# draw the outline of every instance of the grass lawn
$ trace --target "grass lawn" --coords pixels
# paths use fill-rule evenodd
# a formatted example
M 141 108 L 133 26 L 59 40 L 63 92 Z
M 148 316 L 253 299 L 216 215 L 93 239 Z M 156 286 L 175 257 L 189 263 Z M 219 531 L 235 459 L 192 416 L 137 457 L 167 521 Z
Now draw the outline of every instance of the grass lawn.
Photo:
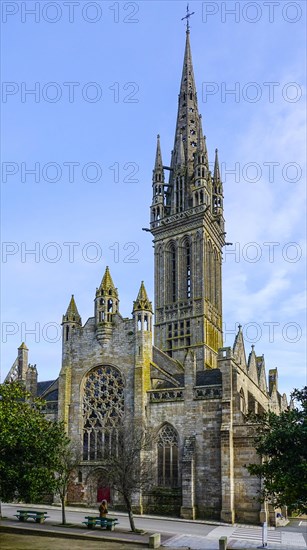
M 117 543 L 102 541 L 77 540 L 75 539 L 50 537 L 44 536 L 35 536 L 20 534 L 4 533 L 0 532 L 0 546 L 1 550 L 82 550 L 102 550 L 102 548 L 109 550 L 140 550 L 147 547 L 146 546 L 121 543 Z

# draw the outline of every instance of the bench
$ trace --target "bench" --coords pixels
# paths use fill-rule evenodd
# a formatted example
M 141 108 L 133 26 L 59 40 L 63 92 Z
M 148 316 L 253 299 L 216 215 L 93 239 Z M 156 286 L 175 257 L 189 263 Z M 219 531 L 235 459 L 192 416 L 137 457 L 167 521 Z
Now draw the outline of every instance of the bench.
M 44 523 L 45 519 L 49 517 L 48 515 L 47 517 L 47 512 L 38 511 L 30 510 L 17 510 L 17 514 L 15 514 L 19 521 L 24 522 L 28 520 L 29 519 L 33 519 L 37 523 Z
M 103 518 L 95 516 L 95 517 L 91 516 L 87 516 L 86 518 L 85 516 L 86 521 L 81 522 L 86 525 L 89 529 L 94 529 L 98 524 L 101 528 L 105 528 L 108 530 L 114 531 L 116 523 L 117 525 L 118 523 L 118 519 L 116 518 Z

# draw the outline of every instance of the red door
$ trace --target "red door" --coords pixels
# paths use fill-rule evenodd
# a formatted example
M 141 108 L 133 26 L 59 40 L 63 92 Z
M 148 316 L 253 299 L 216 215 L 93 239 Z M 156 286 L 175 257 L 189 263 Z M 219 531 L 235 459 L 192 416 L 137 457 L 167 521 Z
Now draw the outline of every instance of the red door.
M 101 502 L 103 500 L 107 500 L 107 502 L 110 502 L 110 487 L 100 486 L 102 485 L 99 485 L 97 491 L 97 502 Z

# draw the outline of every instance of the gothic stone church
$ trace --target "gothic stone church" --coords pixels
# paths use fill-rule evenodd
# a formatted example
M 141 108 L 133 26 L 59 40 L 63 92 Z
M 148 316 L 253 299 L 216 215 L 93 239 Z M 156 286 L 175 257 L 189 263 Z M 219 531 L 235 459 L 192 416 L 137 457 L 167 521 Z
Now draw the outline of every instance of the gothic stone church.
M 111 447 L 118 421 L 125 416 L 137 420 L 158 431 L 158 438 L 153 450 L 156 465 L 155 482 L 151 494 L 137 496 L 136 508 L 139 512 L 175 514 L 185 518 L 216 518 L 228 522 L 239 521 L 258 522 L 264 519 L 266 512 L 257 499 L 259 480 L 249 475 L 245 465 L 257 459 L 253 446 L 253 438 L 245 418 L 245 412 L 271 409 L 278 412 L 287 406 L 286 396 L 278 392 L 277 369 L 270 370 L 267 386 L 264 357 L 257 355 L 253 347 L 247 358 L 240 327 L 232 347 L 223 347 L 222 322 L 222 288 L 221 263 L 225 237 L 223 206 L 223 192 L 217 150 L 213 175 L 209 169 L 207 149 L 198 108 L 188 28 L 187 32 L 174 144 L 169 167 L 163 166 L 159 136 L 153 173 L 153 195 L 150 226 L 154 241 L 155 314 L 143 282 L 136 297 L 131 318 L 123 318 L 120 312 L 118 291 L 107 267 L 95 297 L 94 315 L 83 325 L 73 296 L 63 319 L 62 366 L 57 380 L 37 382 L 37 368 L 28 364 L 28 349 L 23 343 L 6 380 L 21 379 L 31 391 L 46 400 L 46 414 L 51 418 L 64 420 L 69 436 L 81 440 L 84 455 L 69 495 L 70 503 L 95 504 L 105 495 L 113 506 L 120 504 L 118 495 L 104 485 L 103 458 Z

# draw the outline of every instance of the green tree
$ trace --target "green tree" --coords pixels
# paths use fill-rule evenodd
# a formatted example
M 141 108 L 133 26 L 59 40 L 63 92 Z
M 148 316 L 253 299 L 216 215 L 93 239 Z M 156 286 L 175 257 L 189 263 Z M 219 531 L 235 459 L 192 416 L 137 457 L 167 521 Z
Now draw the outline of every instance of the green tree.
M 257 452 L 261 459 L 260 464 L 249 464 L 248 469 L 251 474 L 263 479 L 263 488 L 262 499 L 268 499 L 275 507 L 286 506 L 301 513 L 307 513 L 307 385 L 301 390 L 294 390 L 291 395 L 292 405 L 278 415 L 271 411 L 266 412 L 262 415 L 250 415 L 248 419 L 255 423 L 256 433 L 255 443 Z
M 59 451 L 68 440 L 62 424 L 56 422 L 48 421 L 42 412 L 45 403 L 38 398 L 33 399 L 20 382 L 15 382 L 8 384 L 0 384 L 0 499 L 8 501 L 17 499 L 27 502 L 36 502 L 45 495 L 53 492 L 55 488 L 55 473 L 58 463 Z

